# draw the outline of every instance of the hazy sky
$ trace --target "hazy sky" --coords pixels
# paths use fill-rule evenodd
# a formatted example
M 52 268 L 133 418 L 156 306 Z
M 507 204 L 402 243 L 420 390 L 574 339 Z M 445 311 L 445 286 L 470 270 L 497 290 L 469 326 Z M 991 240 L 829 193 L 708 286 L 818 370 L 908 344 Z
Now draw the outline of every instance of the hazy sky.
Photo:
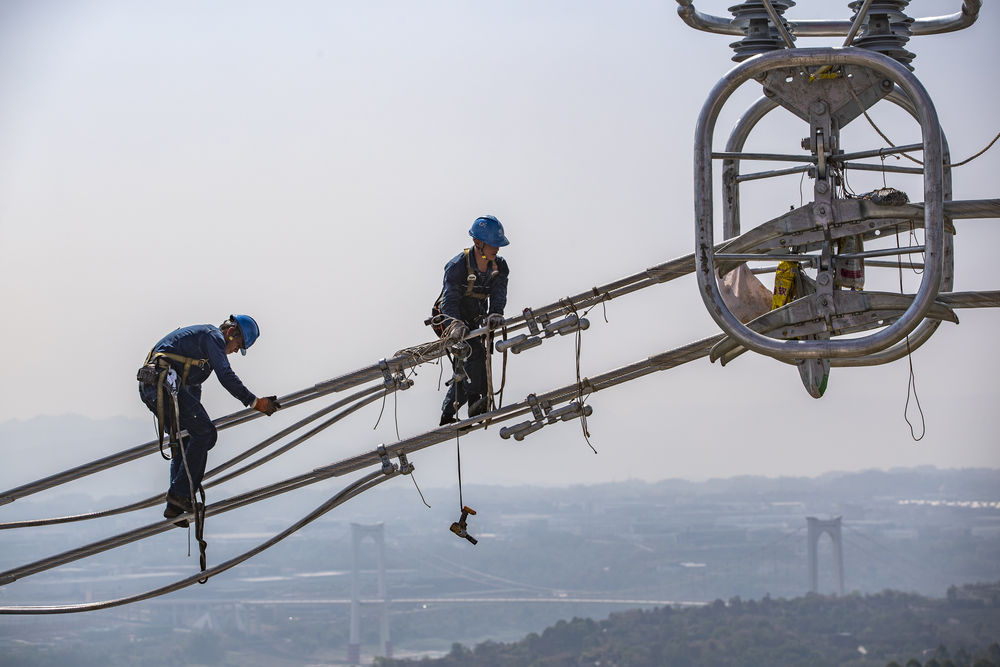
M 254 2 L 7 0 L 0 5 L 0 288 L 2 296 L 0 422 L 66 413 L 150 419 L 136 392 L 135 371 L 155 340 L 179 325 L 220 322 L 231 312 L 251 313 L 261 325 L 261 338 L 246 358 L 231 357 L 237 372 L 257 395 L 294 392 L 432 338 L 422 322 L 439 290 L 443 264 L 467 244 L 467 229 L 478 214 L 498 215 L 512 242 L 502 253 L 511 266 L 508 315 L 588 289 L 693 251 L 692 151 L 695 120 L 709 90 L 731 66 L 731 38 L 694 31 L 679 21 L 673 0 L 468 2 L 424 0 Z M 812 475 L 827 471 L 933 464 L 941 467 L 1000 466 L 995 427 L 1000 366 L 995 352 L 1000 312 L 963 310 L 912 357 L 927 434 L 915 443 L 904 419 L 909 366 L 905 360 L 877 368 L 834 369 L 825 398 L 810 399 L 791 366 L 749 354 L 724 368 L 704 360 L 592 396 L 592 454 L 575 423 L 553 425 L 515 445 L 490 428 L 462 440 L 465 481 L 554 484 L 748 474 Z M 978 23 L 965 32 L 911 39 L 917 75 L 932 95 L 956 160 L 977 152 L 997 132 L 1000 95 L 994 81 L 1000 11 L 987 2 Z M 597 309 L 583 338 L 582 373 L 595 375 L 717 332 L 690 277 L 608 303 L 608 325 Z M 404 438 L 437 426 L 441 397 L 437 365 L 419 369 L 415 387 L 391 400 L 376 432 L 377 404 L 309 444 L 311 452 L 274 465 L 289 473 L 371 449 L 395 437 L 395 420 Z M 571 336 L 509 359 L 507 403 L 575 380 Z M 957 221 L 956 290 L 996 289 L 996 221 Z M 798 176 L 745 187 L 744 227 L 767 220 L 801 203 Z M 955 199 L 998 197 L 999 146 L 955 174 Z M 776 112 L 747 145 L 763 150 L 794 149 L 807 129 L 788 114 Z M 413 457 L 425 481 L 449 483 L 454 480 L 454 446 L 443 445 Z M 912 123 L 882 104 L 872 114 L 898 144 L 920 137 Z M 848 4 L 801 0 L 788 18 L 849 18 Z M 241 407 L 211 378 L 204 391 L 210 414 L 220 417 Z M 862 119 L 844 131 L 846 150 L 883 145 Z M 760 89 L 755 83 L 720 119 L 718 144 Z M 923 16 L 957 12 L 961 1 L 914 0 L 908 13 Z M 858 175 L 851 185 L 859 192 L 881 186 L 881 175 Z M 922 200 L 918 186 L 890 174 L 886 181 Z M 244 443 L 238 430 L 225 432 L 219 444 L 232 451 Z M 697 3 L 705 11 L 723 16 L 730 1 Z M 137 443 L 108 442 L 108 454 Z M 813 38 L 801 46 L 840 44 Z

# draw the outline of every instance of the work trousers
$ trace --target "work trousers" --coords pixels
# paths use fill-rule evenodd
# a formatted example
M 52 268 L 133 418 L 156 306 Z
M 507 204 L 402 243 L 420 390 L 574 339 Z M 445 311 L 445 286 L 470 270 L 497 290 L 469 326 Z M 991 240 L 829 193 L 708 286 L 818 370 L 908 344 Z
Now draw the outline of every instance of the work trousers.
M 183 386 L 178 390 L 179 420 L 180 430 L 187 430 L 187 436 L 182 439 L 183 447 L 183 456 L 179 453 L 171 458 L 169 484 L 168 492 L 177 499 L 186 499 L 190 497 L 192 488 L 187 477 L 189 472 L 194 490 L 199 487 L 203 478 L 207 463 L 208 451 L 213 448 L 217 440 L 217 430 L 200 401 L 200 385 L 196 394 L 189 386 Z M 153 414 L 157 414 L 156 386 L 150 385 L 139 385 L 140 397 Z M 173 403 L 169 393 L 165 391 L 163 400 Z M 172 414 L 172 407 L 165 406 L 165 415 Z M 187 471 L 184 464 L 186 459 Z
M 464 369 L 469 378 L 459 384 L 452 383 L 449 388 L 442 405 L 442 413 L 453 417 L 457 412 L 457 408 L 468 402 L 472 403 L 487 393 L 486 352 L 482 336 L 466 341 L 471 347 L 471 353 L 464 363 Z

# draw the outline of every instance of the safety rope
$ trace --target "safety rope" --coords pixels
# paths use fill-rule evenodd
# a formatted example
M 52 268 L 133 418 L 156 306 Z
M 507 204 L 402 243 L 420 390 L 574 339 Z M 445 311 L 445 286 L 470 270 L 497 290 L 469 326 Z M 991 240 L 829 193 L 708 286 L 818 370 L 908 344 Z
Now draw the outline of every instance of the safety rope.
M 950 165 L 953 168 L 965 165 L 984 154 L 987 151 L 1000 139 L 1000 132 L 998 132 L 990 142 L 981 150 L 968 158 L 964 160 Z
M 457 475 L 459 499 L 459 504 L 460 512 L 464 505 L 463 495 L 462 472 L 460 438 L 459 429 L 455 429 L 456 452 L 457 456 Z
M 906 353 L 908 364 L 908 374 L 907 393 L 903 416 L 909 428 L 912 439 L 916 442 L 922 440 L 926 433 L 926 423 L 917 392 L 910 340 L 909 334 L 905 337 Z M 912 395 L 920 418 L 921 430 L 919 437 L 915 433 L 914 426 L 908 415 L 911 395 Z M 900 293 L 904 294 L 902 254 L 897 254 L 897 269 Z M 898 225 L 895 233 L 897 248 L 900 248 Z M 911 236 L 915 233 L 911 225 L 910 232 Z
M 493 412 L 496 408 L 494 397 L 493 379 L 492 366 L 492 360 L 495 328 L 487 322 L 488 332 L 486 339 L 485 351 L 486 391 L 486 412 Z
M 465 391 L 461 385 L 464 380 L 460 378 L 466 374 L 463 367 L 464 361 L 457 354 L 453 356 L 450 348 L 447 348 L 448 357 L 452 364 L 453 372 L 452 380 L 450 381 L 454 395 L 452 403 L 452 416 L 457 419 L 460 406 L 460 394 Z M 460 433 L 459 429 L 454 430 L 456 449 L 457 473 L 459 500 L 459 508 L 463 507 L 462 469 L 461 460 Z M 465 324 L 459 320 L 453 320 L 444 330 L 442 341 L 448 341 L 458 338 L 457 334 L 460 328 L 466 328 Z M 469 345 L 462 340 L 460 344 Z
M 205 492 L 200 482 L 195 486 L 189 465 L 187 451 L 192 436 L 188 435 L 188 442 L 187 446 L 183 441 L 178 442 L 178 449 L 180 453 L 183 468 L 188 482 L 189 496 L 189 501 L 195 524 L 195 538 L 198 542 L 200 566 L 203 572 L 207 566 L 207 542 L 204 538 L 205 512 Z M 180 387 L 174 386 L 170 391 L 174 412 L 174 426 L 175 432 L 180 432 L 180 413 L 178 395 Z M 183 523 L 177 520 L 174 524 L 188 528 L 188 557 L 190 557 L 190 542 L 191 534 L 189 521 L 183 519 Z M 203 584 L 207 582 L 207 578 L 198 582 Z M 201 501 L 200 506 L 197 497 L 200 493 Z
M 393 409 L 396 436 L 397 440 L 400 438 L 398 418 L 398 403 L 395 390 L 386 386 L 381 398 L 382 398 L 382 404 L 379 413 L 372 430 L 376 430 L 381 420 L 384 410 L 387 397 L 391 392 L 393 394 L 394 402 L 394 411 Z
M 879 127 L 867 112 L 865 107 L 857 96 L 850 79 L 846 79 L 848 90 L 866 119 L 879 136 L 891 147 L 895 148 L 897 147 Z M 998 132 L 990 142 L 982 149 L 968 158 L 959 162 L 947 163 L 945 165 L 953 168 L 963 166 L 973 161 L 988 151 L 1000 138 L 1000 132 Z M 924 165 L 923 161 L 913 157 L 906 153 L 902 153 L 903 157 L 917 164 Z M 882 156 L 883 163 L 885 156 Z
M 503 394 L 506 382 L 508 354 L 508 350 L 506 347 L 502 354 L 502 363 L 501 382 L 498 394 L 498 400 L 494 410 L 499 409 L 503 407 Z M 506 321 L 502 322 L 502 340 L 504 341 L 508 340 L 508 333 Z
M 583 382 L 581 378 L 581 364 L 582 330 L 578 327 L 575 332 L 575 364 L 576 384 L 577 390 L 576 399 L 581 409 L 581 413 L 579 419 L 583 436 L 587 444 L 596 455 L 598 452 L 589 439 L 590 435 L 587 424 L 587 418 L 586 413 L 583 409 L 586 400 L 589 396 L 589 392 L 585 397 L 583 391 Z M 583 318 L 589 313 L 589 309 L 582 314 L 577 313 L 577 308 L 571 297 L 565 297 L 562 301 L 566 304 L 567 312 L 577 315 L 578 320 Z M 605 311 L 605 320 L 607 323 L 606 313 Z

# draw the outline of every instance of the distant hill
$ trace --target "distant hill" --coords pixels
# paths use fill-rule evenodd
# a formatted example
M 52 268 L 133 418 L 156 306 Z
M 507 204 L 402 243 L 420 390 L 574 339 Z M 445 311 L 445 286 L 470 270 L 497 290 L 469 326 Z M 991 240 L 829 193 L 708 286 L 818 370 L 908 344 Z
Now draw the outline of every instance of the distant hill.
M 967 586 L 950 590 L 946 600 L 888 591 L 866 596 L 829 597 L 812 594 L 791 600 L 765 598 L 759 601 L 721 600 L 701 608 L 674 609 L 666 607 L 613 614 L 604 621 L 573 618 L 512 644 L 485 642 L 471 649 L 456 643 L 448 655 L 439 659 L 374 659 L 377 667 L 513 667 L 517 666 L 574 667 L 585 665 L 645 667 L 676 666 L 746 667 L 766 665 L 789 667 L 1000 667 L 1000 584 Z

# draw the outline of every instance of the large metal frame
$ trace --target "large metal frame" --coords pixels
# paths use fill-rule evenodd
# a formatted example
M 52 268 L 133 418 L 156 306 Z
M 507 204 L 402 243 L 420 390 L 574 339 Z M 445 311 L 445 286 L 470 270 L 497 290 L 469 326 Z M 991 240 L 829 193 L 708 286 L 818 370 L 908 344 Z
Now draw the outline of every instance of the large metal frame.
M 741 232 L 740 199 L 740 183 L 746 178 L 740 174 L 740 157 L 746 158 L 743 149 L 753 130 L 768 114 L 779 106 L 773 98 L 765 95 L 752 104 L 734 125 L 726 146 L 726 153 L 735 155 L 722 160 L 722 184 L 726 205 L 723 210 L 723 233 L 726 240 L 739 236 Z M 837 367 L 873 366 L 895 361 L 917 349 L 927 341 L 940 325 L 942 320 L 929 318 L 919 323 L 916 329 L 902 341 L 887 349 L 867 356 L 831 360 L 831 365 Z M 950 292 L 954 285 L 954 235 L 949 229 L 951 220 L 946 210 L 942 274 L 939 292 Z M 943 152 L 943 201 L 948 202 L 952 201 L 952 177 L 950 151 L 946 135 L 942 130 L 941 137 Z M 895 87 L 884 99 L 895 104 L 917 119 L 915 107 L 900 88 Z M 755 177 L 760 178 L 801 172 L 807 169 L 800 167 L 793 170 L 777 170 Z M 842 154 L 838 157 L 841 164 L 859 156 Z M 885 150 L 879 150 L 873 155 L 885 155 Z
M 849 47 L 780 50 L 761 54 L 733 68 L 712 90 L 699 116 L 695 136 L 695 189 L 696 273 L 702 297 L 713 319 L 726 333 L 747 348 L 780 359 L 814 359 L 855 358 L 877 353 L 904 339 L 923 320 L 938 292 L 943 271 L 943 151 L 940 127 L 934 106 L 926 90 L 904 65 L 880 53 Z M 815 197 L 809 213 L 824 230 L 835 222 L 833 193 L 822 163 L 824 153 L 831 154 L 837 147 L 839 128 L 836 118 L 839 112 L 849 122 L 855 110 L 831 98 L 832 87 L 817 88 L 811 101 L 806 68 L 850 68 L 853 73 L 864 72 L 882 76 L 887 93 L 896 84 L 913 104 L 914 114 L 921 128 L 924 171 L 925 268 L 920 287 L 906 311 L 888 327 L 861 338 L 820 340 L 782 340 L 759 334 L 740 322 L 726 306 L 716 280 L 713 197 L 712 142 L 717 119 L 728 98 L 745 82 L 755 78 L 771 86 L 786 85 L 782 91 L 767 88 L 785 108 L 797 106 L 799 115 L 808 113 L 814 152 L 819 158 Z M 831 275 L 822 271 L 816 281 L 829 297 L 821 301 L 829 316 L 836 313 Z M 823 136 L 830 142 L 824 149 Z

